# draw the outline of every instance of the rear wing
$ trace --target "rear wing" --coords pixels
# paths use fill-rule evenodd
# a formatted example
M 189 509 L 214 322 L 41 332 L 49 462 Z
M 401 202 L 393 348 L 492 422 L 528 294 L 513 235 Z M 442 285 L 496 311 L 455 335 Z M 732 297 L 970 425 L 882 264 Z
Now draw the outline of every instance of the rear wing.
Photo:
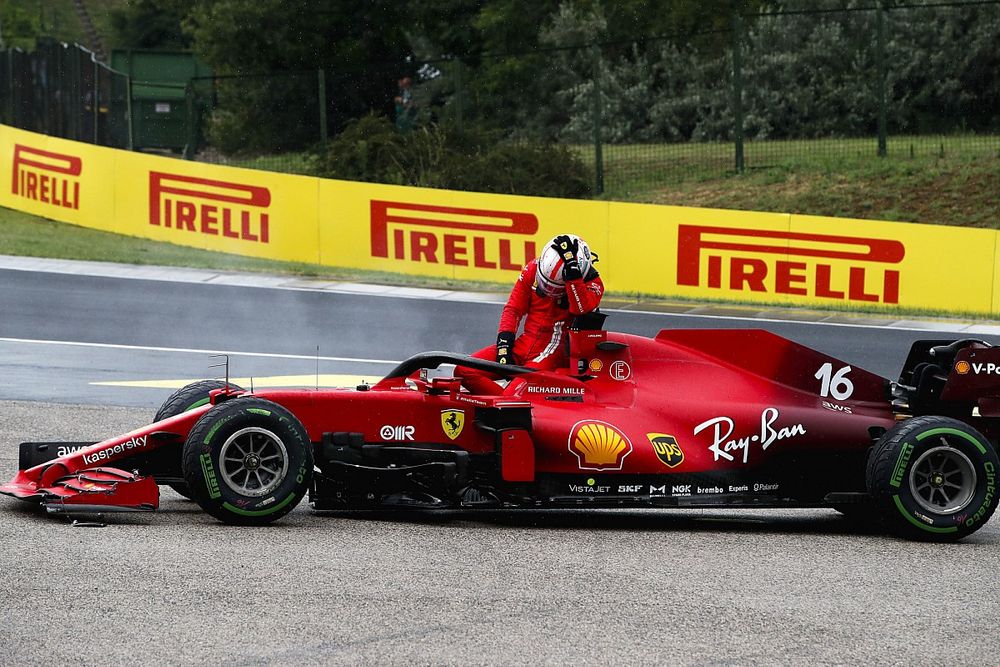
M 922 340 L 914 342 L 900 375 L 899 386 L 907 395 L 910 410 L 915 414 L 945 412 L 966 405 L 977 408 L 981 416 L 1000 417 L 1000 347 L 978 339 L 947 340 Z

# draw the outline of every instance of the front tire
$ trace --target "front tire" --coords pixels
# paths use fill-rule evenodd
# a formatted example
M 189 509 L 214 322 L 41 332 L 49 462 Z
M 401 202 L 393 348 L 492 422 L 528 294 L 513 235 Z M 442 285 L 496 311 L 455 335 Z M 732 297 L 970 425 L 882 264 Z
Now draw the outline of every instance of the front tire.
M 184 476 L 195 500 L 206 512 L 225 523 L 243 525 L 265 525 L 287 514 L 301 501 L 310 485 L 313 469 L 312 447 L 305 429 L 296 417 L 277 403 L 251 397 L 233 399 L 218 405 L 201 417 L 192 429 L 184 446 L 183 462 Z
M 236 385 L 219 380 L 201 380 L 189 384 L 173 392 L 163 403 L 153 418 L 154 423 L 183 413 L 209 403 L 211 391 L 228 387 L 236 391 L 243 391 Z M 187 483 L 178 481 L 166 484 L 172 489 L 186 499 L 193 499 Z
M 878 512 L 889 529 L 900 536 L 927 541 L 955 541 L 976 531 L 988 521 L 996 509 L 998 456 L 992 444 L 978 431 L 961 421 L 939 416 L 924 416 L 901 422 L 885 433 L 877 443 L 867 469 L 867 485 Z

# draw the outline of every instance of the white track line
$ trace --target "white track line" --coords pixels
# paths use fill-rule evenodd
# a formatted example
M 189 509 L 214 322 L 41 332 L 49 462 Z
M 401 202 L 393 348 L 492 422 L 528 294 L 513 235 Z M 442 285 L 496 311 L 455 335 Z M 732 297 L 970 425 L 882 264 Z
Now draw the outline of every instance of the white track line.
M 243 352 L 238 351 L 164 347 L 67 341 L 61 341 L 13 338 L 0 337 L 0 342 L 27 344 L 83 347 L 113 349 L 197 354 L 212 354 L 249 357 L 268 358 L 329 361 L 394 365 L 401 362 L 397 360 L 367 359 L 361 358 L 307 355 L 300 355 L 269 353 Z

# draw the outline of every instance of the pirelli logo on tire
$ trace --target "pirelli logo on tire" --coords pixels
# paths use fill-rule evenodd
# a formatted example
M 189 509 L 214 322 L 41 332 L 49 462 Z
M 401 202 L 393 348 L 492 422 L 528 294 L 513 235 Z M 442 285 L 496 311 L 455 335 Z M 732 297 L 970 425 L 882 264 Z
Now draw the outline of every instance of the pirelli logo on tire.
M 518 272 L 531 259 L 537 256 L 534 238 L 539 226 L 537 217 L 533 213 L 399 202 L 373 199 L 370 203 L 370 250 L 372 258 L 389 258 L 409 262 L 504 270 Z
M 15 196 L 35 201 L 55 207 L 76 210 L 80 208 L 80 178 L 83 168 L 83 159 L 77 156 L 34 148 L 23 144 L 15 144 L 13 153 L 11 193 Z
M 854 236 L 683 224 L 678 227 L 677 282 L 679 286 L 703 287 L 746 294 L 803 296 L 850 303 L 898 304 L 900 292 L 900 265 L 906 253 L 904 243 L 894 240 Z
M 220 180 L 199 178 L 165 172 L 149 171 L 149 225 L 176 229 L 179 233 L 221 237 L 263 244 L 270 243 L 270 218 L 271 192 L 267 187 Z

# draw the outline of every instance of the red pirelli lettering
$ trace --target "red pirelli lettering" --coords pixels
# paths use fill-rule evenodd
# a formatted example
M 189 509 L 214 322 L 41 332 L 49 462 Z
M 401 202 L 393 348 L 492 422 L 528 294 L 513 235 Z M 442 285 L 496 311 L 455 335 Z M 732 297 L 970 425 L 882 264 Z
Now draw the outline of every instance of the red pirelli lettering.
M 149 224 L 179 230 L 252 242 L 270 243 L 270 217 L 267 210 L 271 203 L 270 190 L 266 187 L 152 171 L 149 175 Z
M 80 197 L 80 178 L 83 168 L 83 162 L 81 157 L 43 150 L 15 143 L 12 165 L 12 180 L 11 191 L 13 195 L 68 209 L 79 209 Z
M 371 256 L 403 261 L 519 271 L 525 263 L 536 255 L 536 245 L 532 238 L 538 229 L 538 218 L 531 213 L 430 205 L 379 200 L 370 200 Z
M 678 230 L 677 284 L 684 286 L 703 286 L 720 290 L 724 283 L 731 290 L 797 295 L 860 302 L 895 304 L 899 302 L 900 272 L 885 265 L 898 265 L 905 257 L 905 246 L 897 240 L 849 236 L 681 224 Z M 838 266 L 825 260 L 843 260 L 848 266 Z M 768 262 L 762 256 L 780 256 Z M 705 266 L 704 278 L 702 272 L 703 259 Z

